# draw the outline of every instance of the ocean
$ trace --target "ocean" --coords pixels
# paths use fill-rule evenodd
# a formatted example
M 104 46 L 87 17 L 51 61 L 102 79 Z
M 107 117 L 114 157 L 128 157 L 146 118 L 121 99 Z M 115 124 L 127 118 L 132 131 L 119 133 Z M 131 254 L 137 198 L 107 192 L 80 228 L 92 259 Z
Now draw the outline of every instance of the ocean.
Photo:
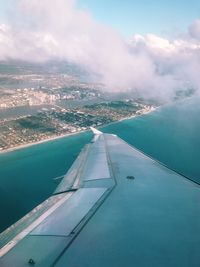
M 47 198 L 53 192 L 59 181 L 55 181 L 54 178 L 65 174 L 85 144 L 91 140 L 92 136 L 91 132 L 85 132 L 83 133 L 58 139 L 18 150 L 11 152 L 0 154 L 0 209 L 1 213 L 0 226 L 0 232 L 15 222 L 37 205 Z M 188 98 L 188 99 L 164 106 L 149 114 L 111 124 L 100 129 L 104 132 L 116 134 L 129 143 L 145 153 L 195 181 L 200 183 L 200 111 L 199 98 Z

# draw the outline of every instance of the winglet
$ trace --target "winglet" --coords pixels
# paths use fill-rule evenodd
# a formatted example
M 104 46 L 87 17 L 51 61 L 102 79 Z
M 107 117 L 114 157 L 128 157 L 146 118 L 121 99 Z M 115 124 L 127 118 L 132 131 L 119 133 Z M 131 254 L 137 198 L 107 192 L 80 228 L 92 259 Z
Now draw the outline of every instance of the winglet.
M 94 134 L 95 135 L 101 135 L 102 133 L 102 132 L 92 127 L 90 127 L 90 128 Z

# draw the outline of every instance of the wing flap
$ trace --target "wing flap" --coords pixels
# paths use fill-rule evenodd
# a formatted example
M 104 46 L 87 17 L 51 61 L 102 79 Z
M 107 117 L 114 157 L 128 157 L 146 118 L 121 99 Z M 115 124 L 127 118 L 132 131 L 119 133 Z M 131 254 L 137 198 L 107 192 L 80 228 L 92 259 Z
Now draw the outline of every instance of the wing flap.
M 69 236 L 72 231 L 88 213 L 98 200 L 100 199 L 107 189 L 108 188 L 81 188 L 73 194 L 69 200 L 67 200 L 57 209 L 39 225 L 29 234 L 34 235 L 46 235 L 51 236 L 49 235 L 62 236 Z

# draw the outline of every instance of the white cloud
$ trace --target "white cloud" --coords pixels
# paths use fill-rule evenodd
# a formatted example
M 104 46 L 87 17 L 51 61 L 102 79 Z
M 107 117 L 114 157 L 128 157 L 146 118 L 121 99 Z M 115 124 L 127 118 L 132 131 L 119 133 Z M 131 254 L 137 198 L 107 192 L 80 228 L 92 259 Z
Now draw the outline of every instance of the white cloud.
M 15 8 L 16 14 L 9 26 L 2 24 L 0 27 L 0 60 L 4 60 L 8 58 L 35 61 L 43 61 L 51 59 L 58 59 L 65 60 L 82 65 L 87 68 L 90 72 L 98 75 L 102 81 L 106 84 L 108 89 L 118 91 L 130 89 L 136 89 L 146 96 L 172 97 L 175 89 L 186 86 L 189 83 L 197 89 L 200 87 L 200 77 L 198 72 L 200 65 L 199 61 L 200 37 L 200 21 L 197 21 L 189 27 L 188 32 L 184 37 L 171 40 L 151 34 L 147 34 L 146 36 L 134 35 L 130 42 L 125 42 L 119 34 L 111 28 L 97 23 L 87 11 L 77 9 L 75 0 L 20 0 Z

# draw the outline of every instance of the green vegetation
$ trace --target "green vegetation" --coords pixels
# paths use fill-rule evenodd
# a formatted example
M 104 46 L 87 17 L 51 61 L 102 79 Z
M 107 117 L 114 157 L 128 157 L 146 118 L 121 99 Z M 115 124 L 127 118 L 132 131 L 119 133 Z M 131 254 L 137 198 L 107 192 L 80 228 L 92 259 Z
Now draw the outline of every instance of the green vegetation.
M 52 124 L 51 120 L 43 116 L 31 116 L 29 117 L 17 120 L 16 122 L 18 123 L 21 128 L 27 129 L 35 131 L 44 132 L 55 132 L 56 129 Z

